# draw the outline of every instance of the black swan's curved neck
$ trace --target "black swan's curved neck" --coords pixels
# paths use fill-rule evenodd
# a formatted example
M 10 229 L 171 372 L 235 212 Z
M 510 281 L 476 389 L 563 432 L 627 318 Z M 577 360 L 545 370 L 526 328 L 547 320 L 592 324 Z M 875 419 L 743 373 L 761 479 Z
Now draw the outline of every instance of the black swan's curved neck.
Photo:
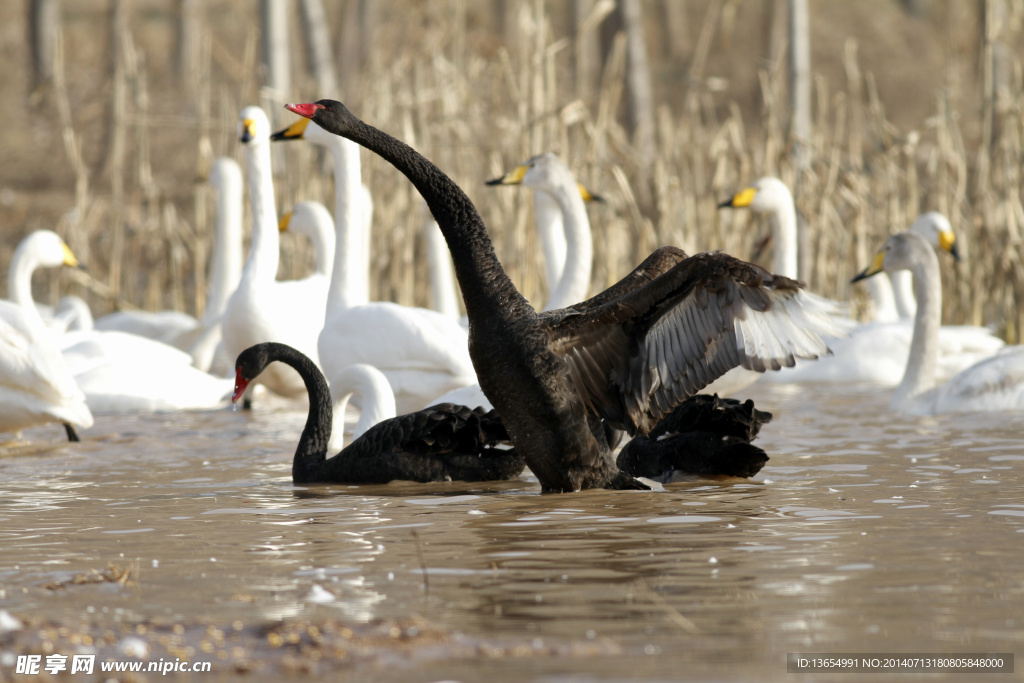
M 283 362 L 297 371 L 304 382 L 308 393 L 309 409 L 306 422 L 294 455 L 292 470 L 293 481 L 298 482 L 309 481 L 311 473 L 317 470 L 326 459 L 328 442 L 331 434 L 333 414 L 329 387 L 319 368 L 305 355 L 286 345 L 272 342 L 265 343 L 269 355 L 268 362 L 277 361 Z
M 453 259 L 455 270 L 470 319 L 479 316 L 509 315 L 521 311 L 533 311 L 526 299 L 520 294 L 503 269 L 494 252 L 493 245 L 478 211 L 463 190 L 435 165 L 409 146 L 387 134 L 351 116 L 352 120 L 343 133 L 344 136 L 374 152 L 394 166 L 412 182 L 427 203 L 445 238 Z

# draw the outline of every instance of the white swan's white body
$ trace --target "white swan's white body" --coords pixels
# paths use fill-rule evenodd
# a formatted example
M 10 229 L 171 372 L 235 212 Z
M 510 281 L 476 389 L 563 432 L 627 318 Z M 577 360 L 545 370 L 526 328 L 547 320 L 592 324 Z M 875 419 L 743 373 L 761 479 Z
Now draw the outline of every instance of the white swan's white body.
M 62 422 L 85 428 L 93 426 L 93 417 L 79 388 L 31 299 L 31 273 L 38 266 L 52 267 L 78 264 L 62 239 L 51 231 L 36 231 L 21 242 L 12 260 L 9 291 L 16 301 L 0 301 L 0 432 L 10 432 L 54 422 Z
M 334 163 L 335 187 L 335 207 L 334 226 L 336 233 L 335 256 L 322 331 L 318 334 L 319 361 L 326 377 L 337 376 L 347 365 L 369 364 L 384 373 L 393 391 L 398 411 L 405 413 L 424 408 L 432 398 L 449 390 L 475 382 L 476 378 L 468 352 L 468 335 L 454 318 L 432 310 L 402 306 L 391 302 L 369 302 L 369 276 L 365 254 L 366 244 L 365 215 L 358 144 L 327 133 L 311 122 L 303 125 L 304 118 L 296 127 L 297 135 L 328 148 Z
M 188 349 L 197 337 L 199 322 L 192 316 L 183 312 L 170 310 L 160 311 L 143 311 L 119 311 L 96 319 L 93 328 L 99 331 L 114 331 L 127 333 L 147 338 L 182 349 Z
M 943 385 L 937 386 L 936 372 L 939 353 L 939 330 L 941 323 L 941 282 L 937 257 L 933 248 L 921 235 L 909 231 L 891 236 L 872 265 L 857 278 L 867 277 L 881 271 L 909 270 L 913 273 L 914 291 L 917 302 L 910 353 L 903 376 L 891 400 L 891 408 L 907 412 L 926 414 L 1024 409 L 1024 347 L 1006 348 L 995 355 L 959 372 Z
M 392 389 L 384 374 L 372 366 L 364 364 L 354 364 L 343 368 L 329 380 L 333 409 L 333 425 L 328 447 L 329 452 L 340 451 L 344 446 L 345 413 L 349 400 L 354 396 L 359 406 L 359 417 L 353 433 L 353 439 L 357 439 L 371 427 L 384 420 L 393 418 L 397 415 L 395 399 Z
M 95 414 L 113 414 L 213 409 L 226 406 L 233 386 L 233 379 L 214 377 L 192 366 L 192 358 L 189 354 L 157 341 L 122 332 L 69 332 L 64 338 L 63 355 L 74 373 L 75 380 L 85 395 L 90 408 Z
M 210 176 L 210 183 L 215 193 L 214 242 L 211 254 L 211 266 L 204 313 L 200 323 L 202 330 L 188 349 L 196 368 L 221 376 L 229 375 L 233 368 L 234 358 L 229 358 L 222 346 L 222 317 L 228 300 L 237 287 L 242 271 L 242 237 L 243 191 L 242 172 L 237 163 L 231 157 L 221 157 L 214 161 Z
M 280 282 L 275 279 L 279 261 L 279 240 L 270 155 L 269 122 L 264 112 L 258 107 L 247 107 L 242 111 L 241 136 L 244 143 L 253 219 L 252 239 L 248 258 L 244 266 L 238 287 L 227 302 L 222 320 L 222 332 L 224 351 L 233 358 L 253 344 L 272 341 L 288 344 L 319 363 L 316 340 L 323 323 L 323 314 L 326 303 L 328 279 L 322 275 L 315 274 L 303 280 Z M 306 396 L 306 389 L 299 375 L 284 364 L 275 363 L 260 375 L 259 382 L 278 394 L 289 397 Z

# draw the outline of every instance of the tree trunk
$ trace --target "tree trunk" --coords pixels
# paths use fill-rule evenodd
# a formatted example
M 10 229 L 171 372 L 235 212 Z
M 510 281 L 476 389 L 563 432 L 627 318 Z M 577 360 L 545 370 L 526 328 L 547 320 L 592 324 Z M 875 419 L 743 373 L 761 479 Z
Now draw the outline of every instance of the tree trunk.
M 689 44 L 687 26 L 687 4 L 678 0 L 663 0 L 662 10 L 663 14 L 663 26 L 665 45 L 665 53 L 671 60 L 677 60 L 685 58 L 687 45 Z
M 201 38 L 202 24 L 201 19 L 202 3 L 198 0 L 177 0 L 176 68 L 178 77 L 181 82 L 186 83 L 192 88 L 197 78 L 199 46 Z
M 270 107 L 268 112 L 272 122 L 277 118 L 277 109 L 287 100 L 290 89 L 290 66 L 288 36 L 289 0 L 260 0 L 262 57 L 264 69 L 264 84 L 269 92 L 268 96 Z
M 791 137 L 794 161 L 796 168 L 794 193 L 799 199 L 802 176 L 809 169 L 811 156 L 811 83 L 808 0 L 789 0 L 789 88 L 791 111 Z M 813 262 L 809 251 L 810 241 L 806 224 L 798 224 L 798 240 L 799 250 L 798 273 L 801 280 L 808 282 Z
M 641 5 L 639 0 L 617 0 L 627 38 L 627 69 L 626 73 L 627 97 L 627 123 L 643 168 L 656 157 L 654 138 L 654 104 Z
M 52 84 L 54 76 L 54 61 L 55 39 L 60 16 L 60 6 L 58 0 L 30 0 L 28 7 L 28 23 L 29 41 L 32 58 L 33 80 L 32 88 L 34 92 L 40 88 Z
M 329 97 L 335 99 L 341 99 L 338 93 L 338 81 L 326 18 L 321 0 L 300 0 L 300 5 L 307 52 L 309 69 L 317 85 L 318 97 Z

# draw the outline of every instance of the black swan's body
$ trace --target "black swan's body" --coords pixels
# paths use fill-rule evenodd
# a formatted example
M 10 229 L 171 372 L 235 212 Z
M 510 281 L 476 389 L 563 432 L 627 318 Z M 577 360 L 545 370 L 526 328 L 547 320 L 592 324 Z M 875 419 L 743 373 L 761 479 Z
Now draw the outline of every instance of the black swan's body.
M 754 408 L 754 402 L 720 398 L 716 395 L 701 394 L 689 398 L 646 435 L 637 436 L 623 446 L 617 459 L 618 468 L 631 475 L 666 481 L 679 474 L 685 475 L 751 477 L 759 471 L 768 459 L 764 451 L 751 443 L 756 437 L 762 425 L 771 421 L 771 414 Z
M 236 380 L 233 400 L 237 400 L 249 385 L 272 361 L 280 361 L 294 368 L 304 380 L 309 396 L 309 415 L 294 456 L 292 474 L 294 483 L 385 483 L 395 480 L 426 482 L 454 480 L 481 481 L 508 479 L 518 476 L 525 467 L 524 459 L 513 449 L 497 448 L 509 441 L 507 431 L 494 411 L 442 404 L 380 422 L 332 458 L 325 457 L 332 424 L 332 406 L 327 382 L 315 364 L 302 353 L 284 344 L 267 342 L 245 349 L 236 360 Z
M 469 350 L 482 390 L 498 411 L 516 448 L 547 491 L 569 491 L 592 487 L 647 488 L 633 477 L 618 471 L 601 420 L 632 434 L 645 433 L 683 401 L 729 369 L 738 365 L 757 370 L 792 365 L 796 357 L 813 358 L 828 351 L 820 335 L 835 330 L 824 314 L 806 310 L 817 305 L 792 281 L 724 254 L 708 253 L 689 257 L 680 249 L 662 246 L 620 282 L 595 297 L 571 307 L 538 314 L 515 287 L 500 265 L 481 217 L 463 191 L 437 167 L 403 143 L 355 118 L 340 102 L 322 100 L 314 104 L 288 104 L 288 110 L 311 119 L 326 131 L 354 140 L 391 163 L 417 187 L 438 223 L 450 249 L 469 320 Z

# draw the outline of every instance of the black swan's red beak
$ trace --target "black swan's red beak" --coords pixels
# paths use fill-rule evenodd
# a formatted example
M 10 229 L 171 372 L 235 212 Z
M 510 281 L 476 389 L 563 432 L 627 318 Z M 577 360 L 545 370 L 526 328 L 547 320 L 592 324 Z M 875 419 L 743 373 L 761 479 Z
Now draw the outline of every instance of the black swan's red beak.
M 322 109 L 326 108 L 322 104 L 313 103 L 297 104 L 289 103 L 285 105 L 286 109 L 294 113 L 309 119 L 312 119 L 317 109 Z
M 242 376 L 241 368 L 237 368 L 234 389 L 231 400 L 235 404 L 242 396 L 248 387 L 250 382 Z

